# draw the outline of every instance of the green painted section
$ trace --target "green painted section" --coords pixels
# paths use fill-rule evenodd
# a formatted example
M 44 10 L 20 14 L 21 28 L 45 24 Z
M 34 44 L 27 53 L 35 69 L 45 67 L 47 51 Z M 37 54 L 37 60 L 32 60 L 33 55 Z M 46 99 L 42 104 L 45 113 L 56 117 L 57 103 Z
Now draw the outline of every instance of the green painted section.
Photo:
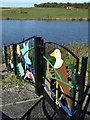
M 44 56 L 43 57 L 49 64 L 53 69 L 54 70 L 58 77 L 58 78 L 53 77 L 49 76 L 46 77 L 51 78 L 59 81 L 63 83 L 71 88 L 72 88 L 74 87 L 70 84 L 62 80 L 61 76 L 60 75 L 56 69 L 54 67 L 50 61 Z

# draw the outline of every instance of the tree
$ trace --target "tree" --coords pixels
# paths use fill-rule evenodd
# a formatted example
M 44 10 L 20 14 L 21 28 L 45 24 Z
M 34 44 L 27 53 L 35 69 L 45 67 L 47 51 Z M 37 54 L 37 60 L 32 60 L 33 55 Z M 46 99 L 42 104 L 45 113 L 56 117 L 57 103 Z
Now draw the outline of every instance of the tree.
M 34 7 L 48 7 L 52 8 L 50 7 L 57 8 L 67 8 L 67 7 L 80 8 L 89 9 L 90 7 L 90 2 L 86 3 L 68 3 L 70 2 L 66 3 L 62 3 L 52 2 L 53 3 L 48 2 L 46 3 L 38 4 L 34 4 Z

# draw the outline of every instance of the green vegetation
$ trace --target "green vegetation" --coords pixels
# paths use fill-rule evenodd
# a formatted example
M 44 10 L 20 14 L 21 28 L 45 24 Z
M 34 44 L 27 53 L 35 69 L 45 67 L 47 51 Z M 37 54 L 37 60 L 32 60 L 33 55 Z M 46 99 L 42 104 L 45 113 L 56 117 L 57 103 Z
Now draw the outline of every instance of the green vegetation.
M 77 51 L 77 55 L 80 60 L 79 69 L 81 69 L 82 58 L 83 56 L 90 57 L 90 56 L 88 56 L 89 51 L 88 50 L 88 45 L 80 43 L 71 43 L 73 44 L 68 44 L 67 47 L 72 51 L 75 53 L 75 49 L 77 49 L 78 53 Z M 87 71 L 90 71 L 90 66 L 87 67 Z M 88 65 L 90 64 L 89 57 L 88 59 Z
M 66 3 L 62 3 L 52 2 L 53 3 L 48 2 L 47 3 L 35 4 L 34 3 L 34 7 L 46 7 L 59 8 L 67 8 L 68 6 L 69 9 L 76 8 L 80 8 L 89 9 L 90 7 L 90 2 L 86 3 L 68 3 L 70 2 Z
M 90 73 L 90 59 L 89 50 L 89 46 L 85 44 L 79 43 L 71 43 L 73 44 L 68 44 L 67 47 L 75 53 L 75 49 L 79 50 L 78 51 L 77 55 L 79 59 L 79 72 L 81 72 L 82 58 L 83 57 L 85 56 L 88 57 L 87 67 L 86 76 L 86 80 L 88 83 L 89 85 L 90 83 L 89 79 Z
M 39 8 L 36 7 L 32 8 L 16 8 L 6 9 L 2 9 L 2 18 L 0 18 L 1 19 L 5 19 L 9 20 L 10 19 L 14 20 L 18 19 L 23 20 L 89 20 L 88 17 L 88 9 L 75 9 L 69 10 L 68 8 L 68 10 L 65 8 Z
M 11 75 L 7 75 L 9 76 L 3 80 L 2 81 L 2 85 L 3 89 L 4 87 L 8 87 L 21 86 L 25 84 L 27 82 L 24 80 L 18 79 L 15 75 L 9 74 Z

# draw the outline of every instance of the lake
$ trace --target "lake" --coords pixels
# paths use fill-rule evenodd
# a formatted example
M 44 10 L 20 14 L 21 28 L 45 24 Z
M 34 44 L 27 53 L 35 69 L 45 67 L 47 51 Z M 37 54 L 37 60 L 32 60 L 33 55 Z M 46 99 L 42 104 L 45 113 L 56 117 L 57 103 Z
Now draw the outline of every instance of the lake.
M 35 36 L 35 35 L 43 37 L 45 40 L 46 41 L 51 41 L 59 43 L 67 43 L 76 42 L 87 43 L 88 41 L 88 22 L 86 21 L 46 21 L 30 20 L 3 20 L 1 21 L 0 19 L 0 24 L 2 21 L 2 43 L 7 45 L 13 43 L 13 42 L 16 43 L 23 40 L 24 39 L 29 38 L 27 37 Z

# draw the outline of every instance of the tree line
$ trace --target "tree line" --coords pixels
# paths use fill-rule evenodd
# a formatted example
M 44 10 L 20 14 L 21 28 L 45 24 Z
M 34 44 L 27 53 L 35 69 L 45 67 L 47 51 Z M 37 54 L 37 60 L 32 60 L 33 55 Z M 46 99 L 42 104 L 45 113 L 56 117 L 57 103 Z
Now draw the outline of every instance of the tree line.
M 79 8 L 90 9 L 90 2 L 86 3 L 63 3 L 51 2 L 53 3 L 48 2 L 47 3 L 35 4 L 34 3 L 34 7 L 44 7 L 57 8 L 65 8 L 69 7 L 74 8 Z

